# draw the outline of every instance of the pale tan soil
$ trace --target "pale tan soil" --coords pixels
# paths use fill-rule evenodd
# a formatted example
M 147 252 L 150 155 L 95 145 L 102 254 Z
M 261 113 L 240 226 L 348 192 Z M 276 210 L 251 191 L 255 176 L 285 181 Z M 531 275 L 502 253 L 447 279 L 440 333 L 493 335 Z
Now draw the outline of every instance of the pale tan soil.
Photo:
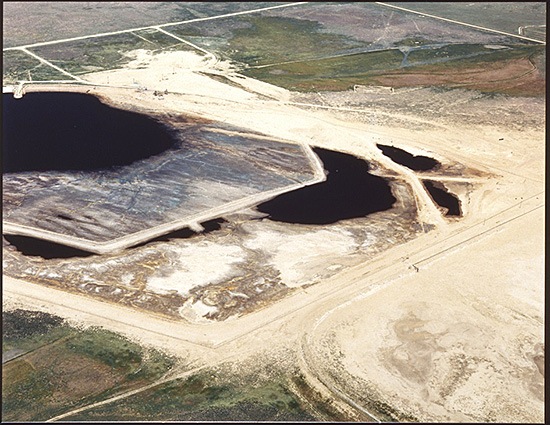
M 496 231 L 429 265 L 365 299 L 359 299 L 325 317 L 311 335 L 313 359 L 336 386 L 343 387 L 361 401 L 373 396 L 399 411 L 423 421 L 544 422 L 544 373 L 536 359 L 544 356 L 544 289 L 542 285 L 544 261 L 543 248 L 543 209 L 539 208 Z
M 356 412 L 348 417 L 366 421 L 366 411 L 378 418 L 435 421 L 489 421 L 542 422 L 543 414 L 541 359 L 544 355 L 543 286 L 544 126 L 544 104 L 527 99 L 522 102 L 536 120 L 519 125 L 511 119 L 520 106 L 503 102 L 504 110 L 491 117 L 481 101 L 462 99 L 460 110 L 487 117 L 469 125 L 448 115 L 441 119 L 406 106 L 394 114 L 381 108 L 354 106 L 355 112 L 288 104 L 291 94 L 232 75 L 228 69 L 218 71 L 251 90 L 245 91 L 183 69 L 162 77 L 145 69 L 120 70 L 85 76 L 89 81 L 131 84 L 133 78 L 148 86 L 147 92 L 122 88 L 88 88 L 91 92 L 102 93 L 114 103 L 140 106 L 154 110 L 182 110 L 246 127 L 280 138 L 348 152 L 382 164 L 385 173 L 396 175 L 414 191 L 419 223 L 434 224 L 436 229 L 374 254 L 362 263 L 346 264 L 347 249 L 357 242 L 344 232 L 329 235 L 323 229 L 304 237 L 279 239 L 268 231 L 248 241 L 251 247 L 260 242 L 271 254 L 270 261 L 287 274 L 290 284 L 298 286 L 305 272 L 310 279 L 324 255 L 343 258 L 330 276 L 320 278 L 315 285 L 297 287 L 293 294 L 246 315 L 215 323 L 199 319 L 208 308 L 196 303 L 196 324 L 170 321 L 151 314 L 9 278 L 3 282 L 4 308 L 19 306 L 47 310 L 81 323 L 100 325 L 183 356 L 200 366 L 228 359 L 243 361 L 250 356 L 266 350 L 295 357 L 309 384 Z M 447 162 L 449 173 L 438 178 L 461 198 L 465 216 L 459 219 L 444 218 L 420 184 L 420 176 L 384 157 L 374 143 L 391 144 Z M 448 106 L 460 100 L 462 92 L 431 93 Z M 254 95 L 254 89 L 280 101 Z M 152 90 L 170 91 L 160 99 Z M 173 65 L 182 64 L 180 56 L 173 56 Z

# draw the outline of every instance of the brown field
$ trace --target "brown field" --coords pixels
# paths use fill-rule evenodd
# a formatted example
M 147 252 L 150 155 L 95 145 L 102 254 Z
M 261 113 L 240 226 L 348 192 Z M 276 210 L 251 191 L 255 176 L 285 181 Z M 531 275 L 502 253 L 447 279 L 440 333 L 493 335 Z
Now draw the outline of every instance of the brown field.
M 412 71 L 388 71 L 383 75 L 371 77 L 374 81 L 380 85 L 396 87 L 432 86 L 460 87 L 491 92 L 492 91 L 511 95 L 538 96 L 545 92 L 546 82 L 545 75 L 538 70 L 531 58 L 520 58 L 484 64 L 484 67 L 478 66 L 467 68 L 441 70 L 428 65 L 415 67 Z

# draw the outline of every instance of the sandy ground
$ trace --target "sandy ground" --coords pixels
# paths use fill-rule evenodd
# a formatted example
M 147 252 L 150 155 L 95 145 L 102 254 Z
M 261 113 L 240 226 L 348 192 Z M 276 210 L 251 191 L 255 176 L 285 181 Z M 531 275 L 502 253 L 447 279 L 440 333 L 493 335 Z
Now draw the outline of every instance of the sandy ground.
M 544 262 L 542 229 L 544 221 L 543 209 L 538 207 L 488 235 L 483 235 L 453 252 L 390 285 L 384 290 L 355 301 L 323 318 L 310 335 L 312 357 L 322 371 L 339 386 L 350 387 L 356 398 L 365 402 L 371 395 L 420 421 L 543 422 L 544 414 L 544 301 L 543 272 Z M 522 237 L 518 239 L 517 228 L 522 228 Z
M 185 294 L 194 286 L 215 282 L 227 277 L 228 273 L 232 271 L 231 264 L 244 261 L 244 253 L 239 246 L 224 245 L 222 246 L 210 243 L 200 243 L 191 245 L 181 249 L 178 256 L 187 260 L 184 265 L 183 274 L 180 268 L 179 273 L 166 276 L 155 276 L 148 280 L 147 285 L 148 289 L 155 291 L 162 292 L 175 290 L 180 293 Z M 201 261 L 204 257 L 209 257 L 209 264 Z M 170 267 L 177 267 L 177 264 Z
M 352 235 L 346 234 L 345 230 L 340 232 L 321 230 L 304 235 L 293 235 L 282 238 L 279 233 L 267 232 L 258 236 L 253 240 L 248 242 L 248 247 L 255 248 L 268 247 L 268 251 L 272 256 L 272 263 L 277 266 L 281 265 L 281 276 L 286 285 L 293 287 L 300 286 L 307 280 L 303 269 L 317 268 L 321 270 L 329 257 L 342 257 L 351 252 L 355 244 Z
M 339 394 L 378 417 L 377 406 L 386 402 L 395 418 L 431 421 L 496 421 L 543 422 L 544 297 L 543 280 L 544 251 L 544 128 L 535 126 L 512 127 L 498 119 L 469 126 L 451 119 L 443 120 L 420 118 L 413 110 L 390 117 L 372 110 L 347 115 L 343 111 L 291 105 L 292 95 L 280 89 L 232 74 L 229 66 L 175 53 L 156 58 L 137 52 L 143 68 L 104 72 L 84 77 L 90 81 L 131 86 L 133 79 L 148 90 L 120 88 L 89 88 L 93 91 L 108 93 L 114 103 L 139 104 L 152 110 L 182 110 L 250 128 L 275 137 L 352 153 L 379 161 L 402 177 L 414 190 L 421 220 L 436 225 L 436 230 L 380 254 L 367 263 L 344 269 L 336 275 L 252 314 L 218 323 L 188 324 L 173 322 L 125 308 L 7 278 L 3 286 L 4 308 L 19 306 L 47 310 L 80 323 L 104 326 L 207 365 L 230 354 L 243 359 L 261 350 L 302 345 L 305 372 L 320 379 L 311 383 L 335 396 Z M 374 143 L 394 144 L 414 152 L 457 161 L 476 172 L 457 173 L 468 178 L 467 183 L 454 180 L 454 187 L 463 191 L 465 217 L 459 220 L 445 220 L 422 187 L 418 176 L 384 157 Z M 323 261 L 323 230 L 304 239 L 273 244 L 271 261 L 278 262 L 291 281 L 299 285 L 302 263 Z M 221 83 L 192 71 L 205 70 L 205 66 L 234 80 L 249 91 Z M 332 235 L 332 254 L 346 256 L 346 234 Z M 226 263 L 238 261 L 238 250 L 223 253 Z M 148 283 L 164 291 L 166 282 L 154 281 Z M 208 310 L 208 306 L 196 305 L 196 315 Z M 169 91 L 169 95 L 153 96 L 153 90 Z M 188 273 L 203 273 L 199 266 Z M 212 277 L 225 273 L 222 266 Z M 545 114 L 539 105 L 534 114 Z M 174 284 L 172 289 L 187 290 Z

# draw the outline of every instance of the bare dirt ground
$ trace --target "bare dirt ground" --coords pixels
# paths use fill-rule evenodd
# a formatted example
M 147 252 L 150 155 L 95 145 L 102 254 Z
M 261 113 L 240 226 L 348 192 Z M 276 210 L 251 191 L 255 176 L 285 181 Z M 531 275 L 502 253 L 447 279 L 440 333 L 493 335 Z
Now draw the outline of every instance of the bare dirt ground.
M 490 98 L 460 90 L 448 91 L 397 89 L 392 95 L 384 88 L 334 94 L 293 95 L 281 89 L 234 74 L 226 63 L 209 63 L 180 52 L 155 57 L 137 52 L 141 67 L 86 75 L 88 82 L 129 86 L 133 79 L 148 90 L 110 87 L 71 88 L 107 96 L 112 103 L 130 107 L 133 103 L 152 110 L 181 110 L 245 127 L 283 139 L 348 152 L 381 165 L 382 174 L 397 176 L 411 204 L 418 208 L 415 224 L 432 224 L 431 231 L 392 241 L 380 251 L 368 252 L 357 261 L 349 260 L 349 250 L 358 240 L 333 227 L 284 235 L 277 223 L 262 228 L 257 221 L 242 224 L 253 232 L 243 245 L 252 251 L 262 245 L 269 263 L 283 273 L 293 291 L 250 312 L 220 321 L 197 320 L 210 310 L 203 300 L 187 318 L 190 323 L 4 276 L 4 309 L 19 306 L 46 310 L 85 324 L 101 325 L 205 365 L 227 360 L 244 360 L 267 350 L 285 357 L 294 356 L 309 384 L 319 393 L 326 394 L 353 420 L 495 421 L 542 422 L 544 414 L 543 266 L 544 154 L 544 100 L 523 98 Z M 392 162 L 376 148 L 376 143 L 392 144 L 415 154 L 432 156 L 445 164 L 448 172 L 435 176 L 460 197 L 464 217 L 457 219 L 445 218 L 421 185 L 421 175 Z M 228 268 L 238 260 L 239 249 L 229 235 L 225 260 Z M 236 83 L 229 85 L 192 71 L 207 69 Z M 200 248 L 215 255 L 219 245 L 202 242 Z M 149 285 L 169 285 L 169 279 L 149 281 Z M 327 275 L 317 271 L 321 267 L 335 266 Z M 169 91 L 161 97 L 153 95 L 153 90 Z M 67 90 L 67 87 L 51 87 L 47 90 Z
M 310 358 L 329 381 L 365 404 L 385 403 L 401 413 L 404 420 L 408 417 L 423 421 L 538 422 L 544 418 L 544 377 L 543 306 L 544 290 L 540 282 L 544 262 L 542 229 L 543 223 L 543 210 L 539 208 L 527 212 L 510 223 L 478 237 L 453 252 L 425 265 L 419 264 L 419 271 L 404 277 L 382 290 L 365 298 L 359 297 L 342 308 L 332 310 L 315 324 L 307 340 Z M 523 237 L 518 239 L 516 226 L 523 229 Z M 540 253 L 533 256 L 533 250 L 538 248 Z M 503 246 L 512 248 L 503 252 Z

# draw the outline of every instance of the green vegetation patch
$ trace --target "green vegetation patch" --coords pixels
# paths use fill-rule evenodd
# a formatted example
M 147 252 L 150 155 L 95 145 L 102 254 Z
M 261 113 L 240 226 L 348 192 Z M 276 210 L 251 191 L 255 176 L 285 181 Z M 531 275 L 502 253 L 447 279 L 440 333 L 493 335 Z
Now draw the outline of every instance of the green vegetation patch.
M 31 81 L 44 81 L 65 80 L 72 81 L 73 79 L 69 76 L 43 63 L 42 62 L 39 66 L 31 70 L 30 69 L 31 77 Z
M 514 59 L 534 57 L 545 52 L 545 46 L 532 44 L 522 44 L 510 45 L 506 49 L 492 50 L 486 54 L 476 55 L 466 55 L 458 57 L 451 61 L 442 61 L 434 64 L 418 65 L 415 69 L 416 71 L 420 70 L 431 69 L 435 72 L 440 72 L 451 69 L 458 71 L 462 69 L 476 67 L 483 67 L 492 63 L 494 64 Z M 451 50 L 447 48 L 440 53 L 447 51 Z M 459 48 L 464 49 L 462 44 Z
M 15 50 L 3 52 L 3 85 L 17 82 L 19 80 L 28 80 L 29 78 L 28 70 L 33 69 L 41 65 L 40 61 L 21 51 Z
M 9 421 L 42 421 L 87 404 L 103 400 L 124 391 L 150 384 L 170 371 L 175 360 L 155 350 L 142 347 L 121 336 L 100 328 L 78 329 L 69 326 L 60 318 L 44 313 L 15 310 L 3 313 L 3 355 L 5 359 L 2 369 L 2 417 Z
M 27 352 L 37 349 L 44 345 L 50 344 L 57 340 L 74 334 L 74 330 L 65 324 L 62 318 L 38 311 L 17 310 L 3 312 L 2 317 L 2 350 L 4 355 L 11 350 L 15 350 Z
M 409 65 L 420 62 L 437 62 L 441 60 L 455 60 L 483 55 L 495 54 L 498 50 L 487 48 L 482 45 L 476 44 L 449 44 L 449 45 L 437 48 L 429 49 L 413 49 L 409 54 L 407 58 Z
M 69 340 L 65 343 L 66 349 L 77 355 L 81 355 L 93 360 L 99 361 L 110 367 L 127 373 L 135 369 L 141 363 L 142 353 L 141 347 L 114 333 L 100 329 L 91 329 Z
M 3 52 L 3 85 L 15 84 L 19 81 L 26 81 L 30 80 L 37 81 L 62 80 L 70 80 L 70 77 L 43 63 L 31 56 L 19 50 L 10 50 Z
M 213 373 L 203 372 L 185 379 L 178 379 L 127 398 L 123 400 L 118 400 L 116 404 L 103 405 L 70 417 L 69 420 L 87 421 L 102 420 L 131 421 L 161 420 L 192 421 L 200 420 L 209 421 L 297 421 L 316 420 L 302 408 L 299 402 L 283 383 L 271 382 L 252 385 L 227 382 L 220 382 Z
M 217 27 L 207 24 L 184 24 L 179 26 L 171 27 L 170 31 L 185 38 L 192 37 L 193 42 L 208 50 L 213 49 L 224 58 L 250 66 L 257 66 L 290 61 L 303 60 L 345 54 L 367 48 L 371 43 L 356 40 L 351 37 L 322 31 L 324 27 L 317 22 L 303 19 L 261 16 L 254 15 L 235 18 L 221 19 L 216 21 Z
M 422 37 L 412 37 L 401 40 L 394 44 L 397 46 L 406 46 L 415 47 L 422 46 L 428 44 L 430 44 L 430 41 Z
M 150 49 L 151 44 L 132 34 L 120 34 L 111 36 L 90 38 L 81 40 L 37 47 L 32 49 L 33 52 L 63 69 L 73 74 L 77 75 L 92 72 L 118 68 L 131 61 L 133 59 L 126 54 L 132 50 L 141 49 Z
M 356 84 L 368 84 L 372 75 L 376 75 L 381 71 L 392 69 L 398 69 L 401 65 L 403 58 L 403 53 L 396 49 L 385 50 L 326 59 L 307 61 L 262 68 L 244 70 L 242 74 L 295 91 L 344 90 L 350 89 Z
M 243 19 L 252 24 L 251 28 L 235 30 L 233 38 L 229 40 L 226 53 L 231 52 L 232 59 L 249 65 L 263 65 L 281 62 L 307 59 L 345 53 L 345 51 L 356 48 L 367 47 L 370 43 L 357 41 L 350 37 L 336 34 L 322 32 L 322 25 L 314 21 L 290 18 L 251 16 Z

